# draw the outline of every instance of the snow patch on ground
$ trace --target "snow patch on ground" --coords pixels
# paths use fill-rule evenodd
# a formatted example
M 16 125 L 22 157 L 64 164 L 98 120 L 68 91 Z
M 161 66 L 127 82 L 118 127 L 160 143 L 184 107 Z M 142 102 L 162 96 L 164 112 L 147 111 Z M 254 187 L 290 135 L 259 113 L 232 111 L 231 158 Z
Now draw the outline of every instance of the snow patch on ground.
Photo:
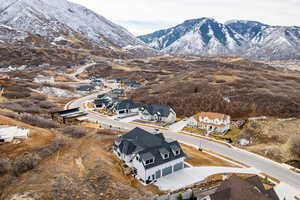
M 80 95 L 67 90 L 59 89 L 60 88 L 48 87 L 43 87 L 41 88 L 36 90 L 32 90 L 38 93 L 43 94 L 48 96 L 57 97 L 80 97 Z
M 34 82 L 39 83 L 55 83 L 54 77 L 51 76 L 51 77 L 40 75 L 38 75 L 38 76 L 34 78 Z
M 3 72 L 19 71 L 22 71 L 26 69 L 27 67 L 27 65 L 23 65 L 18 67 L 11 66 L 0 68 L 0 73 Z
M 189 168 L 186 168 L 172 174 L 161 178 L 154 184 L 159 187 L 160 190 L 167 191 L 172 191 L 179 190 L 179 189 L 187 187 L 202 181 L 209 176 L 216 174 L 235 173 L 251 174 L 255 174 L 257 175 L 261 172 L 254 168 L 240 168 L 220 167 L 193 167 Z
M 72 43 L 72 41 L 67 39 L 62 36 L 60 36 L 56 38 L 55 37 L 54 42 L 64 41 L 67 41 Z

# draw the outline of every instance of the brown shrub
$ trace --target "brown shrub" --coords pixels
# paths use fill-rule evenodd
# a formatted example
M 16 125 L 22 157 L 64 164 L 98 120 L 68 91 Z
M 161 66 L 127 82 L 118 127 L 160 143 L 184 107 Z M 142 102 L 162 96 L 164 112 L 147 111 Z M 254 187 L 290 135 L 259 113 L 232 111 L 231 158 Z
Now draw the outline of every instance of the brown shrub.
M 13 173 L 17 176 L 21 175 L 21 174 L 33 169 L 38 165 L 41 159 L 37 153 L 28 153 L 28 152 L 19 156 L 14 160 L 13 165 Z
M 57 128 L 58 126 L 59 125 L 55 122 L 49 119 L 44 118 L 39 116 L 35 116 L 28 114 L 25 114 L 21 115 L 22 122 L 23 121 L 25 121 L 31 124 L 32 125 L 38 126 L 44 128 Z
M 64 140 L 58 139 L 56 140 L 55 140 L 50 144 L 44 147 L 35 148 L 34 151 L 35 152 L 43 159 L 55 153 L 61 148 L 64 146 L 65 142 Z
M 83 128 L 72 126 L 70 127 L 66 127 L 63 131 L 63 133 L 71 137 L 76 138 L 80 138 L 86 135 L 87 134 L 87 130 Z
M 297 156 L 300 156 L 300 135 L 293 135 L 295 136 L 291 136 L 288 143 L 289 143 L 290 151 Z
M 43 128 L 57 128 L 58 126 L 59 125 L 55 122 L 49 119 L 44 118 L 40 116 L 36 116 L 29 114 L 21 114 L 17 116 L 20 121 L 27 123 L 31 125 L 36 126 Z
M 11 163 L 9 159 L 5 156 L 0 156 L 0 175 L 4 175 L 5 174 L 9 171 L 11 167 Z
M 45 101 L 41 101 L 39 104 L 40 108 L 47 109 L 52 109 L 56 107 L 55 104 L 51 103 L 53 102 Z
M 34 95 L 36 96 L 32 96 L 31 99 L 39 101 L 43 101 L 47 100 L 47 97 L 43 95 Z
M 21 101 L 9 102 L 2 103 L 0 104 L 0 108 L 3 108 L 15 111 L 16 112 L 36 113 L 40 113 L 41 112 L 40 107 L 35 101 L 31 100 L 25 100 Z
M 16 91 L 9 91 L 5 92 L 3 96 L 9 99 L 17 99 L 26 98 L 31 96 L 30 93 L 26 92 Z

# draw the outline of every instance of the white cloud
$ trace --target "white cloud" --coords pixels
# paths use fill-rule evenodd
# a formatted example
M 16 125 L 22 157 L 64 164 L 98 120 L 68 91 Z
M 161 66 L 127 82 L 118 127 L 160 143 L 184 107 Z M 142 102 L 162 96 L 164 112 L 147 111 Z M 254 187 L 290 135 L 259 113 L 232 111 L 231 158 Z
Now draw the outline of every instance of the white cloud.
M 161 28 L 163 28 L 180 23 L 187 19 L 206 17 L 211 17 L 221 22 L 224 22 L 231 19 L 256 20 L 273 25 L 295 25 L 300 26 L 299 18 L 300 20 L 300 0 L 108 0 L 69 0 L 81 4 L 93 10 L 107 18 L 123 26 L 135 34 L 142 34 L 151 32 Z

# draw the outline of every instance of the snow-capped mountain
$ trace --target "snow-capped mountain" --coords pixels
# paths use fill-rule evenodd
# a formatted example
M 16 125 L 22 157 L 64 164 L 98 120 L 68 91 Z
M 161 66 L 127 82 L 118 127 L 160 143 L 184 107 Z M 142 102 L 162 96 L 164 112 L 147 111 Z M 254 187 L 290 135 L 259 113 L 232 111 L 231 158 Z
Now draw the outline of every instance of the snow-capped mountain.
M 0 24 L 0 43 L 6 43 L 4 42 L 11 43 L 25 40 L 28 36 L 29 38 L 29 34 L 23 31 L 20 31 L 7 26 L 3 25 Z
M 171 28 L 159 31 L 139 37 L 140 39 L 154 48 L 163 51 L 164 53 L 181 54 L 196 54 L 218 56 L 237 56 L 260 60 L 291 59 L 300 59 L 300 27 L 272 26 L 253 21 L 232 20 L 223 24 L 209 18 L 201 18 L 199 19 L 187 20 L 181 24 Z
M 129 45 L 133 46 L 138 45 L 146 45 L 138 39 L 136 37 L 120 26 L 113 23 L 92 11 L 80 5 L 69 2 L 66 0 L 0 0 L 0 23 L 18 30 L 38 35 L 45 38 L 50 41 L 59 40 L 56 38 L 66 37 L 73 38 L 78 35 L 80 35 L 102 46 L 124 47 Z

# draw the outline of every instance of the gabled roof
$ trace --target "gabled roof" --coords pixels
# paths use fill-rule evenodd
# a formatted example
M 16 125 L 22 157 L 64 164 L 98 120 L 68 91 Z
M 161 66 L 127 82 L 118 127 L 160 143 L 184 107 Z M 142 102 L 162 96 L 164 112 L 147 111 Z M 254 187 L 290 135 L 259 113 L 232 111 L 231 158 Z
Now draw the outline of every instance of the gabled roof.
M 115 109 L 118 110 L 128 109 L 132 109 L 140 107 L 140 105 L 135 103 L 131 100 L 129 99 L 125 99 L 127 100 L 119 100 L 116 104 Z
M 256 176 L 244 179 L 235 175 L 233 175 L 227 180 L 222 183 L 218 188 L 216 192 L 210 196 L 212 200 L 249 200 L 249 198 L 257 200 L 279 200 L 276 194 L 272 193 L 271 191 L 265 190 L 265 189 L 258 176 Z
M 176 159 L 178 159 L 186 156 L 182 149 L 177 141 L 170 140 L 166 140 L 162 134 L 153 134 L 146 131 L 140 128 L 136 128 L 126 134 L 119 137 L 115 143 L 118 147 L 120 151 L 126 155 L 137 154 L 145 161 L 148 159 L 154 158 L 154 163 L 146 165 L 143 164 L 146 169 L 148 169 Z M 180 150 L 180 154 L 176 155 L 172 152 L 172 148 Z M 169 157 L 166 159 L 162 159 L 162 153 L 169 153 Z
M 114 89 L 109 92 L 112 94 L 124 94 L 125 92 L 125 90 L 123 89 Z
M 163 144 L 157 147 L 153 147 L 148 149 L 144 149 L 144 150 L 139 152 L 138 154 L 142 156 L 145 153 L 151 152 L 152 156 L 153 154 L 155 159 L 154 162 L 154 163 L 146 165 L 143 164 L 145 169 L 149 169 L 177 159 L 181 158 L 186 157 L 186 155 L 181 148 L 178 142 L 177 141 L 173 141 L 169 143 L 165 141 Z M 180 149 L 180 153 L 178 155 L 174 155 L 173 151 L 171 149 L 171 145 L 176 145 Z M 162 152 L 170 154 L 168 155 L 170 156 L 166 159 L 165 160 L 162 156 Z
M 141 86 L 141 84 L 136 82 L 130 82 L 132 81 L 128 82 L 125 82 L 125 86 L 137 88 Z
M 78 86 L 76 89 L 76 90 L 83 91 L 90 91 L 95 89 L 95 87 L 91 85 L 80 85 L 82 86 Z
M 70 109 L 61 111 L 53 112 L 53 114 L 64 115 L 62 114 L 67 114 L 77 112 L 81 111 L 80 110 L 80 108 L 78 107 L 76 108 Z
M 162 138 L 159 136 L 152 134 L 148 132 L 143 129 L 139 128 L 136 128 L 126 134 L 121 136 L 119 139 L 122 141 L 126 141 L 142 148 L 142 149 L 146 149 L 162 145 L 164 138 Z M 129 154 L 133 152 L 127 152 Z M 125 151 L 124 153 L 126 153 Z
M 218 119 L 223 120 L 230 119 L 230 116 L 225 114 L 210 112 L 203 112 L 196 114 L 193 116 L 194 120 L 195 118 L 198 122 L 200 117 L 202 118 L 206 117 L 210 119 Z
M 149 114 L 152 115 L 158 114 L 163 117 L 168 117 L 172 109 L 171 107 L 163 105 L 153 104 L 149 104 L 151 105 L 144 105 L 143 108 L 147 111 L 148 111 Z

